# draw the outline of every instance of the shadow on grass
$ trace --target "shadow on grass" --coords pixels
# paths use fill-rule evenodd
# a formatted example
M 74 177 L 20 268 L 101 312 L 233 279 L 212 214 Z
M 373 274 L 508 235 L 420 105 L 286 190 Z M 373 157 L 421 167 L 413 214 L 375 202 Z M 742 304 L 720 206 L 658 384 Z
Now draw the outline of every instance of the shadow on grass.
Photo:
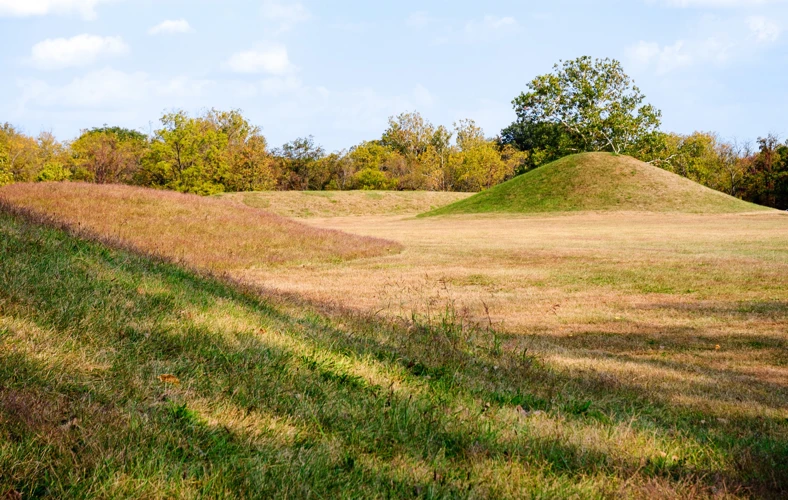
M 17 490 L 31 496 L 263 496 L 270 495 L 457 496 L 472 495 L 517 496 L 525 491 L 551 496 L 612 494 L 634 476 L 682 482 L 775 496 L 788 490 L 785 478 L 774 474 L 788 464 L 784 422 L 740 421 L 731 436 L 712 435 L 695 423 L 699 414 L 623 381 L 613 387 L 601 380 L 559 371 L 520 351 L 497 353 L 436 337 L 436 333 L 361 317 L 343 319 L 349 326 L 337 327 L 336 320 L 305 309 L 295 312 L 168 264 L 159 263 L 68 237 L 59 231 L 29 226 L 20 220 L 0 215 L 0 319 L 1 365 L 0 432 L 9 438 L 0 448 L 0 490 Z M 608 455 L 601 446 L 584 446 L 561 437 L 534 433 L 516 416 L 515 405 L 583 426 L 608 428 L 638 418 L 637 427 L 661 437 L 694 440 L 708 449 L 693 461 Z M 167 387 L 157 376 L 175 374 L 181 385 Z M 510 476 L 513 464 L 521 476 L 516 484 Z M 609 489 L 587 480 L 603 477 Z

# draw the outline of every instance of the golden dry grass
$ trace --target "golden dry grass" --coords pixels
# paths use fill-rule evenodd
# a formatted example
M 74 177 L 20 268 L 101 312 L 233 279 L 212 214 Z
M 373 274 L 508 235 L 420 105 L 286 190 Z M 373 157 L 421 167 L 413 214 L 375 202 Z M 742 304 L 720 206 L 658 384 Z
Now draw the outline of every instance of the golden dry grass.
M 246 279 L 323 302 L 405 316 L 431 308 L 433 315 L 450 300 L 481 321 L 486 321 L 488 306 L 492 321 L 520 338 L 511 342 L 539 352 L 551 362 L 615 385 L 623 383 L 667 402 L 726 418 L 735 416 L 788 418 L 788 216 L 776 213 L 714 216 L 636 213 L 588 213 L 559 216 L 460 217 L 419 219 L 372 217 L 312 219 L 310 224 L 367 236 L 383 237 L 401 243 L 405 249 L 401 254 L 336 265 L 312 264 L 297 268 L 241 272 Z
M 0 190 L 0 199 L 40 214 L 52 216 L 69 226 L 126 242 L 136 248 L 216 271 L 252 268 L 286 263 L 339 261 L 396 252 L 400 248 L 395 244 L 375 238 L 348 235 L 336 231 L 310 227 L 274 214 L 240 204 L 192 195 L 119 185 L 105 186 L 76 183 L 12 184 Z
M 356 235 L 364 241 L 392 240 L 404 250 L 355 260 L 308 259 L 267 265 L 266 260 L 241 267 L 231 255 L 204 260 L 204 253 L 177 254 L 156 243 L 155 228 L 144 222 L 148 214 L 115 205 L 107 208 L 101 221 L 85 216 L 91 230 L 119 237 L 139 249 L 181 259 L 196 267 L 228 269 L 235 279 L 307 298 L 315 303 L 390 316 L 417 316 L 420 322 L 439 321 L 448 307 L 480 322 L 491 321 L 504 332 L 500 370 L 527 354 L 552 370 L 547 383 L 536 380 L 530 390 L 546 401 L 563 400 L 565 414 L 533 414 L 526 417 L 529 440 L 561 443 L 561 457 L 573 457 L 571 449 L 595 456 L 633 479 L 608 490 L 602 477 L 585 475 L 582 491 L 618 491 L 637 497 L 749 496 L 744 483 L 726 484 L 733 470 L 756 471 L 770 481 L 763 491 L 779 491 L 787 482 L 771 464 L 784 465 L 788 431 L 788 216 L 775 212 L 717 215 L 637 213 L 633 212 L 451 217 L 416 219 L 404 216 L 359 216 L 308 219 L 312 228 Z M 493 475 L 499 490 L 514 496 L 540 477 L 521 463 L 512 464 L 513 477 L 523 477 L 524 484 L 503 478 L 499 463 L 493 466 L 481 454 L 474 459 L 480 476 Z M 187 320 L 205 330 L 245 328 L 223 312 L 227 304 L 218 304 L 216 311 L 181 311 Z M 420 388 L 407 386 L 372 366 L 347 366 L 342 369 L 369 382 L 408 394 L 420 394 Z M 507 394 L 509 379 L 486 381 L 499 366 L 484 366 L 482 372 L 460 379 L 463 387 Z M 14 203 L 40 209 L 71 222 L 67 212 L 86 202 L 74 198 L 71 203 L 28 200 L 22 191 Z M 504 441 L 517 441 L 517 425 L 506 427 L 522 418 L 515 409 L 502 407 L 489 415 Z M 572 406 L 581 393 L 606 413 L 582 422 L 565 416 L 584 408 Z M 675 477 L 653 476 L 641 470 L 656 459 L 679 471 Z M 402 459 L 401 473 L 406 476 L 430 475 L 430 470 L 411 457 Z M 137 230 L 133 238 L 107 213 L 121 212 Z M 482 404 L 466 402 L 445 411 L 464 422 L 468 405 Z M 640 408 L 630 422 L 618 419 L 630 403 Z M 653 434 L 633 422 L 639 418 L 660 423 Z M 717 465 L 696 470 L 681 464 L 696 460 Z M 233 420 L 227 413 L 206 407 L 217 421 Z M 735 457 L 726 452 L 738 446 L 745 451 Z M 135 204 L 134 198 L 116 198 L 120 203 Z M 203 234 L 202 238 L 222 238 L 220 233 Z M 242 209 L 238 204 L 228 203 L 228 210 Z M 336 328 L 345 329 L 341 314 Z
M 295 192 L 277 191 L 265 191 L 248 193 L 228 193 L 217 197 L 238 201 L 252 207 L 264 209 L 283 216 L 301 218 L 364 215 L 393 215 L 414 214 L 429 211 L 469 197 L 472 193 L 410 191 L 300 191 Z

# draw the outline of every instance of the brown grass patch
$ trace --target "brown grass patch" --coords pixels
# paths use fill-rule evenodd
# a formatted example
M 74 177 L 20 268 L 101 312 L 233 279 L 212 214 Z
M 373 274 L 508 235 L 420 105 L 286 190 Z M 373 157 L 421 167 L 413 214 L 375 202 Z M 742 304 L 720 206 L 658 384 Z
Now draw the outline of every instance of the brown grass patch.
M 319 191 L 315 192 L 305 191 L 266 191 L 247 193 L 231 193 L 219 195 L 222 199 L 242 202 L 251 207 L 265 209 L 283 216 L 301 218 L 365 215 L 415 215 L 441 207 L 469 197 L 471 193 L 412 191 Z
M 0 200 L 51 217 L 73 229 L 85 230 L 101 236 L 123 241 L 139 250 L 163 256 L 215 271 L 256 268 L 285 263 L 333 262 L 398 252 L 399 245 L 376 238 L 350 235 L 333 230 L 310 227 L 274 214 L 240 204 L 191 195 L 118 185 L 104 186 L 76 183 L 13 184 L 0 190 Z
M 328 304 L 407 317 L 414 312 L 438 316 L 449 303 L 479 321 L 487 321 L 486 305 L 496 326 L 514 335 L 506 346 L 513 351 L 525 347 L 593 384 L 624 387 L 656 398 L 718 415 L 788 417 L 788 397 L 784 380 L 788 334 L 788 217 L 778 214 L 706 215 L 634 213 L 410 219 L 395 217 L 350 217 L 311 219 L 309 224 L 399 241 L 406 249 L 400 254 L 335 265 L 316 263 L 303 267 L 244 271 L 241 277 Z

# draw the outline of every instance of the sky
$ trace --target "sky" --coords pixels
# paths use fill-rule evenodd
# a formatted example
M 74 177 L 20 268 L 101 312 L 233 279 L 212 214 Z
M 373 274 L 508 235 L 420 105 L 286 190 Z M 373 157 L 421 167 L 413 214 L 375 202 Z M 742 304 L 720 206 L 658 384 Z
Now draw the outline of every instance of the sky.
M 586 55 L 619 59 L 652 104 L 663 111 L 663 130 L 677 132 L 714 131 L 726 140 L 751 141 L 770 132 L 788 137 L 788 0 L 681 0 L 507 1 L 435 0 L 429 1 L 277 0 L 0 0 L 0 122 L 10 122 L 30 135 L 49 130 L 62 140 L 73 139 L 81 130 L 106 124 L 152 132 L 164 112 L 181 109 L 193 114 L 209 108 L 240 109 L 253 124 L 261 126 L 271 146 L 309 135 L 329 150 L 340 150 L 380 136 L 390 116 L 416 110 L 433 123 L 450 126 L 462 118 L 472 118 L 492 137 L 515 119 L 511 102 L 535 76 L 550 72 L 556 62 Z

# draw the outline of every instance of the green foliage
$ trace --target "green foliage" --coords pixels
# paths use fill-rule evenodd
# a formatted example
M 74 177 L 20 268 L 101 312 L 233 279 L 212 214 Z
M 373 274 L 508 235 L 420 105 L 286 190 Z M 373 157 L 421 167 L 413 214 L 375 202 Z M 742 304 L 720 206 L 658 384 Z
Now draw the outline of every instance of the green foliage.
M 513 104 L 518 120 L 502 132 L 505 141 L 545 153 L 545 160 L 551 160 L 570 153 L 596 151 L 605 151 L 639 157 L 660 126 L 660 111 L 649 104 L 644 104 L 645 97 L 626 74 L 618 61 L 609 59 L 595 59 L 585 56 L 577 59 L 556 64 L 553 73 L 539 76 L 528 84 L 528 91 L 514 99 Z
M 267 144 L 259 129 L 253 126 L 237 111 L 227 112 L 212 110 L 201 116 L 191 117 L 182 111 L 166 114 L 161 118 L 162 128 L 156 131 L 148 153 L 142 158 L 142 167 L 134 179 L 138 184 L 206 195 L 219 193 L 228 190 L 244 190 L 269 189 L 274 186 L 276 177 L 273 163 L 267 151 Z
M 280 186 L 289 190 L 322 190 L 329 181 L 329 162 L 325 161 L 325 152 L 323 148 L 316 144 L 312 136 L 298 138 L 285 144 L 274 152 L 281 174 Z
M 51 162 L 44 165 L 43 169 L 39 173 L 36 179 L 39 182 L 53 182 L 69 180 L 72 175 L 72 171 L 62 164 L 55 162 Z
M 382 171 L 372 168 L 365 168 L 354 175 L 354 185 L 357 189 L 368 190 L 388 190 L 393 188 L 396 182 L 391 180 Z
M 749 162 L 743 188 L 746 198 L 760 204 L 788 211 L 788 141 L 782 144 L 776 136 L 770 135 L 758 139 L 759 152 Z
M 382 136 L 381 144 L 399 153 L 409 160 L 415 160 L 424 153 L 432 142 L 436 132 L 435 127 L 418 113 L 403 113 L 395 117 L 389 118 L 389 126 Z M 440 136 L 445 135 L 442 130 Z
M 45 163 L 56 158 L 67 164 L 67 159 L 63 157 L 61 150 L 51 134 L 44 133 L 40 135 L 39 140 L 24 134 L 15 129 L 12 125 L 5 123 L 0 128 L 0 178 L 5 182 L 33 182 Z
M 146 136 L 138 132 L 118 127 L 105 127 L 85 131 L 71 145 L 71 152 L 74 164 L 75 176 L 82 180 L 101 184 L 110 183 L 131 183 L 138 173 L 142 157 L 147 153 L 149 145 Z
M 463 191 L 478 191 L 486 189 L 498 184 L 513 174 L 515 170 L 515 161 L 503 157 L 501 148 L 497 141 L 487 140 L 481 128 L 477 126 L 473 120 L 461 120 L 455 127 L 457 139 L 457 150 L 453 151 L 450 160 L 454 177 L 454 186 Z
M 10 184 L 15 180 L 10 168 L 9 147 L 7 138 L 4 134 L 0 134 L 0 186 Z

